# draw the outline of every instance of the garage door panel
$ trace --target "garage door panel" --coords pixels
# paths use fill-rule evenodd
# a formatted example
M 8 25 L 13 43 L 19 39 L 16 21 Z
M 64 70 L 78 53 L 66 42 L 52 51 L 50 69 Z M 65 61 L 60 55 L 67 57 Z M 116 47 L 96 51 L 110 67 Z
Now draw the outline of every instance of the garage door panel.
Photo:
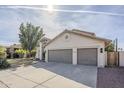
M 59 50 L 49 50 L 48 59 L 49 62 L 57 62 L 68 63 L 72 63 L 72 49 L 63 49 Z
M 77 55 L 77 58 L 78 64 L 89 65 L 97 65 L 97 49 L 95 48 L 85 48 L 81 49 L 78 49 L 77 53 L 78 51 Z

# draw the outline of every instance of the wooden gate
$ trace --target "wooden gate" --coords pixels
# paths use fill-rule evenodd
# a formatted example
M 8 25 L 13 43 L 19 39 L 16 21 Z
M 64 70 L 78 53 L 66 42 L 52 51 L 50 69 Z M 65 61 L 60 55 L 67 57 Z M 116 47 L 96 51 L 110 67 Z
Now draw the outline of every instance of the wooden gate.
M 119 53 L 117 52 L 108 52 L 107 55 L 107 66 L 119 66 Z

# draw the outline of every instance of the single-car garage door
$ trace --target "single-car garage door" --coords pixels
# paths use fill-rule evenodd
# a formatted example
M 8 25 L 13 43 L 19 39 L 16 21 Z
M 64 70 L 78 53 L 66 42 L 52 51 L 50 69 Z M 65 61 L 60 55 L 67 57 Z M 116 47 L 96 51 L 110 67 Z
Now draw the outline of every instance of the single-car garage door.
M 49 50 L 48 53 L 48 61 L 51 62 L 57 62 L 68 63 L 72 63 L 72 49 L 62 49 L 60 50 Z
M 83 49 L 78 49 L 77 52 L 77 62 L 78 64 L 89 65 L 95 65 L 96 67 L 97 63 L 97 49 L 95 48 L 81 48 Z

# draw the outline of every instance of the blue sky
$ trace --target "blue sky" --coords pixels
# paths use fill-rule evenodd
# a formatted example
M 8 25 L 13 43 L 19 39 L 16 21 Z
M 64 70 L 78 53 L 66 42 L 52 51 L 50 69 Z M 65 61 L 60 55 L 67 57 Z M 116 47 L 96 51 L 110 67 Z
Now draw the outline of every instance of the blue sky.
M 43 8 L 47 8 L 47 6 L 0 6 L 0 44 L 9 45 L 14 43 L 18 43 L 19 41 L 18 35 L 19 31 L 19 26 L 21 23 L 22 22 L 27 23 L 25 22 L 30 22 L 35 25 L 38 25 L 42 27 L 47 37 L 52 38 L 61 32 L 65 29 L 78 29 L 96 33 L 97 36 L 103 37 L 114 40 L 116 38 L 120 39 L 119 40 L 119 47 L 124 48 L 124 6 L 109 6 L 105 5 L 99 6 L 83 6 L 85 5 L 80 6 L 76 5 L 77 6 L 72 5 L 74 6 L 54 6 L 54 8 L 58 11 L 55 11 L 51 13 L 47 11 L 42 9 Z M 62 10 L 60 11 L 57 10 Z M 78 12 L 75 11 L 80 11 Z

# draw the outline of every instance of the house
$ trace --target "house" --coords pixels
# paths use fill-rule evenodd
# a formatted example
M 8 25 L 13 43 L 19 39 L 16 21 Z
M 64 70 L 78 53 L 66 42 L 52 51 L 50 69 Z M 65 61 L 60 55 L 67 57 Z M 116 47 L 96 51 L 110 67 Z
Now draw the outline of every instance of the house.
M 7 46 L 6 48 L 7 52 L 6 50 L 7 54 L 7 58 L 18 58 L 20 56 L 14 52 L 17 51 L 15 50 L 22 49 L 21 44 L 12 44 L 14 45 Z
M 75 29 L 71 29 L 73 30 L 66 30 L 61 33 L 54 38 L 49 42 L 48 43 L 45 47 L 45 52 L 46 50 L 45 57 L 45 61 L 48 62 L 57 62 L 68 63 L 76 65 L 77 64 L 88 65 L 92 65 L 100 67 L 104 67 L 105 65 L 106 58 L 105 57 L 105 50 L 104 50 L 107 45 L 111 42 L 111 40 L 99 37 L 96 36 L 95 33 L 90 32 L 82 31 Z
M 44 60 L 45 58 L 45 49 L 44 51 L 46 44 L 47 46 L 47 43 L 52 39 L 46 38 L 48 37 L 44 37 L 39 41 L 41 42 L 37 45 L 36 52 L 36 59 Z

